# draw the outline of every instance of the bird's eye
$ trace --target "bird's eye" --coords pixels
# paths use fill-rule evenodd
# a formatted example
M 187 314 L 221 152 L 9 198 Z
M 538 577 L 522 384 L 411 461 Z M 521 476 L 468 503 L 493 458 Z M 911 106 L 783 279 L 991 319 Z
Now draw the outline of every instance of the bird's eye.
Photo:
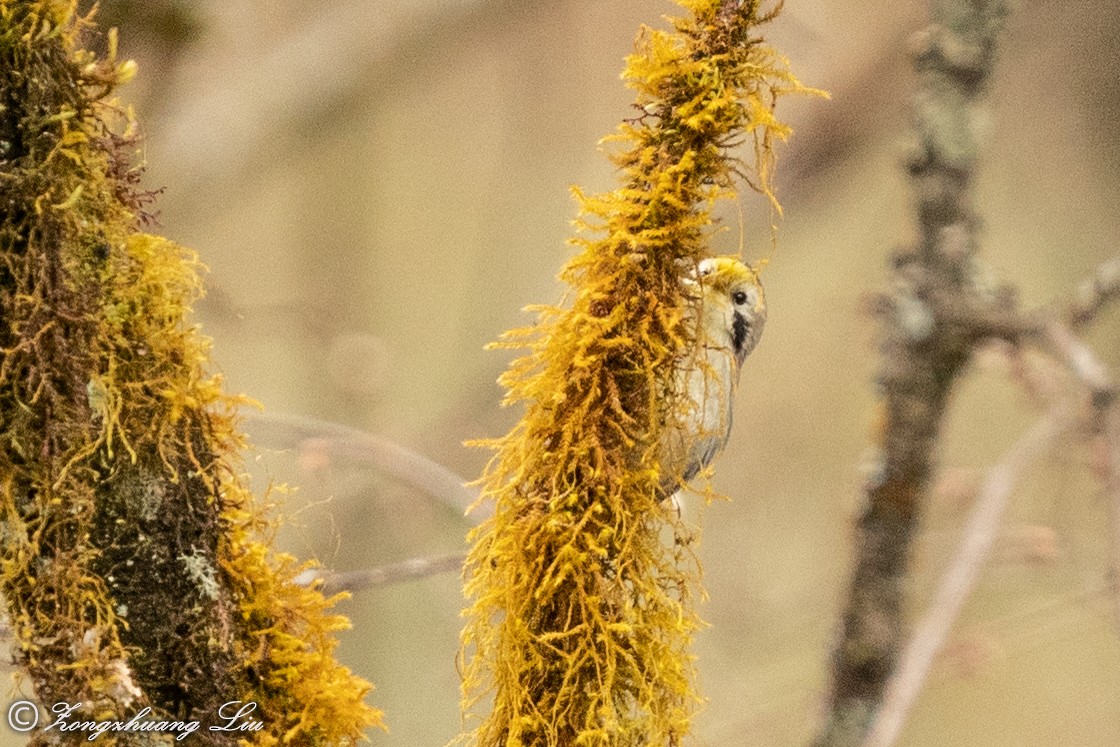
M 747 294 L 743 291 L 736 291 L 732 296 L 733 300 L 736 305 L 741 305 L 747 302 Z

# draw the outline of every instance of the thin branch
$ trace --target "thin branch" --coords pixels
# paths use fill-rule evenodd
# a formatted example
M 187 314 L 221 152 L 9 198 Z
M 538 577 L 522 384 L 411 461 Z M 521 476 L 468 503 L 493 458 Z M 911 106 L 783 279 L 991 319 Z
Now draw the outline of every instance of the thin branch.
M 303 416 L 282 413 L 245 411 L 244 416 L 248 424 L 273 429 L 272 438 L 282 438 L 286 446 L 297 445 L 300 440 L 315 438 L 322 439 L 333 453 L 368 462 L 385 473 L 419 490 L 464 515 L 478 498 L 478 492 L 467 486 L 464 478 L 427 457 L 382 437 L 350 427 Z M 475 523 L 486 518 L 486 506 L 469 513 Z
M 313 571 L 303 575 L 299 580 L 301 584 L 308 585 L 321 578 L 323 582 L 321 589 L 324 594 L 329 596 L 342 592 L 355 592 L 397 584 L 442 574 L 461 571 L 465 554 L 414 558 L 379 567 L 346 572 Z
M 863 747 L 889 747 L 895 743 L 912 705 L 923 686 L 935 656 L 943 646 L 986 561 L 995 538 L 1009 497 L 1023 473 L 1042 456 L 1055 439 L 1070 425 L 1071 419 L 1067 413 L 1059 411 L 1042 418 L 1016 442 L 1000 462 L 991 469 L 979 491 L 977 501 L 967 522 L 961 544 L 939 587 L 936 597 L 925 617 L 915 629 L 887 686 L 881 706 Z
M 1086 279 L 1079 288 L 1076 300 L 1069 306 L 1067 317 L 1069 324 L 1075 329 L 1081 328 L 1091 322 L 1107 305 L 1120 298 L 1120 254 L 1099 265 L 1093 275 Z
M 1100 411 L 1107 410 L 1114 401 L 1116 393 L 1115 385 L 1106 367 L 1089 347 L 1072 333 L 1068 326 L 1057 321 L 1051 321 L 1043 326 L 1041 341 L 1044 347 L 1062 362 L 1089 391 L 1095 408 Z
M 1093 410 L 1092 427 L 1100 449 L 1099 473 L 1108 507 L 1110 528 L 1110 585 L 1113 591 L 1116 613 L 1120 620 L 1120 409 L 1117 405 L 1117 389 L 1113 377 L 1094 351 L 1078 338 L 1066 324 L 1051 322 L 1044 327 L 1043 343 L 1051 353 L 1060 359 L 1090 393 Z M 1095 272 L 1096 287 L 1101 287 L 1100 280 L 1109 276 L 1106 263 Z M 1092 321 L 1092 315 L 1086 315 L 1083 324 Z M 1120 261 L 1116 261 L 1116 270 L 1120 276 Z M 1105 304 L 1101 301 L 1095 305 L 1097 310 Z
M 1110 519 L 1111 560 L 1110 586 L 1113 594 L 1115 613 L 1120 621 L 1120 408 L 1113 406 L 1107 414 L 1101 436 L 1105 450 L 1104 469 L 1104 484 Z

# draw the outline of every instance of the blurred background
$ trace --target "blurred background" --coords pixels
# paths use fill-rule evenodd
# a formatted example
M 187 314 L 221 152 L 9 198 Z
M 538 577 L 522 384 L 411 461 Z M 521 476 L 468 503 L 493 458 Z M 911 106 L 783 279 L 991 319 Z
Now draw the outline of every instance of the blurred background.
M 593 192 L 613 187 L 613 170 L 595 143 L 632 112 L 619 73 L 638 27 L 676 9 L 668 0 L 322 0 L 103 0 L 100 21 L 121 27 L 122 53 L 139 61 L 141 74 L 124 92 L 146 133 L 147 188 L 162 188 L 157 230 L 198 251 L 210 270 L 198 316 L 230 389 L 260 400 L 266 413 L 247 422 L 257 447 L 245 460 L 256 484 L 285 483 L 283 546 L 330 569 L 349 570 L 462 551 L 470 523 L 445 490 L 421 490 L 385 467 L 382 447 L 320 421 L 369 432 L 428 457 L 467 480 L 477 476 L 489 454 L 462 446 L 465 439 L 500 435 L 517 420 L 495 382 L 511 354 L 482 350 L 504 330 L 531 322 L 523 305 L 560 300 L 557 272 L 570 255 L 571 183 Z M 703 528 L 707 623 L 695 646 L 706 705 L 695 724 L 694 745 L 805 745 L 825 702 L 830 651 L 846 587 L 874 396 L 875 326 L 860 304 L 885 283 L 887 253 L 915 235 L 903 169 L 911 77 L 906 40 L 927 21 L 924 3 L 826 0 L 792 0 L 767 34 L 804 82 L 830 90 L 833 99 L 784 99 L 778 110 L 797 132 L 780 153 L 777 182 L 785 213 L 772 243 L 769 210 L 752 192 L 725 206 L 715 251 L 771 260 L 764 276 L 771 312 L 765 339 L 746 365 L 731 442 L 714 482 L 731 500 L 688 511 Z M 1035 467 L 1015 496 L 992 557 L 903 733 L 905 745 L 1120 745 L 1120 633 L 1107 588 L 1107 510 L 1086 450 L 1070 440 Z M 1017 283 L 1027 307 L 1070 297 L 1081 279 L 1120 248 L 1120 5 L 1107 0 L 1021 1 L 1008 21 L 991 96 L 977 206 L 984 219 L 983 256 L 994 275 Z M 339 649 L 344 662 L 377 685 L 370 702 L 385 710 L 389 733 L 370 736 L 385 747 L 443 746 L 459 729 L 456 653 L 463 600 L 455 572 L 359 593 L 339 607 L 354 620 Z M 939 457 L 943 470 L 912 564 L 911 615 L 919 616 L 955 547 L 978 478 L 1040 411 L 999 354 L 982 355 L 958 389 Z M 1088 337 L 1109 365 L 1120 365 L 1120 314 L 1110 312 Z

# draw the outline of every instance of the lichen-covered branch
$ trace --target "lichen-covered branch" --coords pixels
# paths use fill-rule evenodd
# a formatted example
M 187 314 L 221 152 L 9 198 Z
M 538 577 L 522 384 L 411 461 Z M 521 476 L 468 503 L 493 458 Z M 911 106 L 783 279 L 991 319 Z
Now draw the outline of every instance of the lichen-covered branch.
M 199 291 L 194 254 L 165 239 L 137 232 L 151 196 L 137 191 L 132 123 L 109 93 L 136 71 L 133 63 L 115 61 L 115 36 L 109 34 L 106 59 L 81 49 L 96 33 L 91 20 L 75 16 L 75 4 L 53 0 L 0 0 L 0 351 L 0 583 L 10 619 L 16 657 L 44 704 L 81 702 L 86 719 L 125 718 L 148 706 L 155 717 L 213 721 L 221 703 L 256 700 L 266 729 L 253 735 L 257 743 L 328 744 L 356 741 L 378 715 L 362 702 L 369 686 L 335 661 L 333 632 L 346 624 L 319 592 L 295 585 L 295 561 L 268 549 L 268 525 L 238 471 L 241 442 L 219 379 L 207 373 L 208 341 L 184 319 Z M 206 731 L 198 735 L 215 743 L 235 743 L 232 734 Z
M 971 204 L 971 182 L 977 157 L 976 106 L 989 77 L 1005 6 L 1000 0 L 932 0 L 932 25 L 917 37 L 915 57 L 918 85 L 913 114 L 916 141 L 908 165 L 916 200 L 919 234 L 915 247 L 894 257 L 891 269 L 893 292 L 879 301 L 883 327 L 879 384 L 882 395 L 878 468 L 865 487 L 864 508 L 858 523 L 857 556 L 834 658 L 829 707 L 825 724 L 815 743 L 820 747 L 858 745 L 865 736 L 896 660 L 902 642 L 904 581 L 911 542 L 928 494 L 936 439 L 956 380 L 977 341 L 992 334 L 1013 335 L 1017 327 L 1008 294 L 979 285 L 975 264 L 977 219 Z
M 757 33 L 769 16 L 754 0 L 683 0 L 688 15 L 672 21 L 673 31 L 643 30 L 624 76 L 638 93 L 635 117 L 620 128 L 614 160 L 621 170 L 621 187 L 604 195 L 578 196 L 586 234 L 574 242 L 581 250 L 561 275 L 572 287 L 570 308 L 545 308 L 536 327 L 509 334 L 507 342 L 530 350 L 502 377 L 510 401 L 528 403 L 520 425 L 494 444 L 497 452 L 483 479 L 484 496 L 495 502 L 495 514 L 476 531 L 466 568 L 466 589 L 473 602 L 463 636 L 464 710 L 492 701 L 492 708 L 464 739 L 480 747 L 527 745 L 542 747 L 679 745 L 687 733 L 697 701 L 688 646 L 698 623 L 692 601 L 697 591 L 688 539 L 674 513 L 661 504 L 658 450 L 664 424 L 680 419 L 681 397 L 673 371 L 696 350 L 696 334 L 684 320 L 685 296 L 681 277 L 708 255 L 712 202 L 731 193 L 736 175 L 748 168 L 728 151 L 743 139 L 755 146 L 756 167 L 746 176 L 767 195 L 771 138 L 786 134 L 771 110 L 778 94 L 801 88 Z

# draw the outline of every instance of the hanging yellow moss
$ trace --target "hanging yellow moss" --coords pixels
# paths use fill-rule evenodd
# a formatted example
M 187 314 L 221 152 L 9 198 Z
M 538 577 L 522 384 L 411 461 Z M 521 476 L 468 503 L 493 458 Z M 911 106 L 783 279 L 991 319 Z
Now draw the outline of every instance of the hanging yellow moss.
M 685 291 L 679 279 L 709 253 L 713 202 L 731 195 L 736 175 L 770 198 L 771 143 L 788 132 L 772 113 L 778 96 L 804 89 L 756 31 L 774 16 L 752 1 L 682 0 L 689 16 L 671 20 L 672 32 L 643 28 L 623 76 L 637 92 L 637 115 L 608 140 L 624 145 L 612 158 L 622 171 L 620 188 L 595 197 L 576 192 L 581 207 L 579 253 L 561 273 L 573 289 L 571 308 L 542 307 L 537 326 L 506 333 L 503 346 L 529 348 L 500 380 L 508 389 L 507 403 L 528 403 L 520 424 L 493 445 L 497 452 L 483 476 L 484 498 L 496 502 L 495 514 L 471 536 L 474 542 L 466 570 L 466 593 L 473 601 L 463 635 L 464 711 L 468 720 L 481 705 L 492 709 L 463 739 L 483 747 L 677 745 L 688 731 L 697 702 L 689 646 L 698 622 L 692 603 L 699 584 L 686 533 L 675 513 L 661 505 L 658 447 L 663 429 L 682 415 L 683 399 L 672 371 L 695 354 L 696 334 L 685 321 Z M 734 158 L 730 149 L 745 139 L 753 145 L 753 164 Z
M 296 562 L 269 549 L 269 525 L 238 471 L 239 435 L 219 378 L 207 373 L 209 342 L 184 320 L 199 292 L 195 255 L 164 239 L 137 232 L 151 196 L 135 191 L 131 119 L 108 95 L 135 72 L 134 64 L 115 60 L 115 35 L 107 35 L 108 54 L 100 59 L 79 45 L 95 39 L 92 21 L 75 16 L 75 2 L 0 0 L 0 330 L 0 582 L 11 622 L 16 656 L 43 704 L 81 701 L 83 718 L 127 718 L 148 705 L 155 716 L 216 723 L 218 707 L 229 701 L 256 701 L 264 730 L 250 734 L 199 732 L 209 743 L 234 745 L 241 736 L 260 744 L 353 744 L 380 716 L 363 701 L 370 687 L 333 659 L 334 632 L 347 625 L 319 592 L 295 585 Z

